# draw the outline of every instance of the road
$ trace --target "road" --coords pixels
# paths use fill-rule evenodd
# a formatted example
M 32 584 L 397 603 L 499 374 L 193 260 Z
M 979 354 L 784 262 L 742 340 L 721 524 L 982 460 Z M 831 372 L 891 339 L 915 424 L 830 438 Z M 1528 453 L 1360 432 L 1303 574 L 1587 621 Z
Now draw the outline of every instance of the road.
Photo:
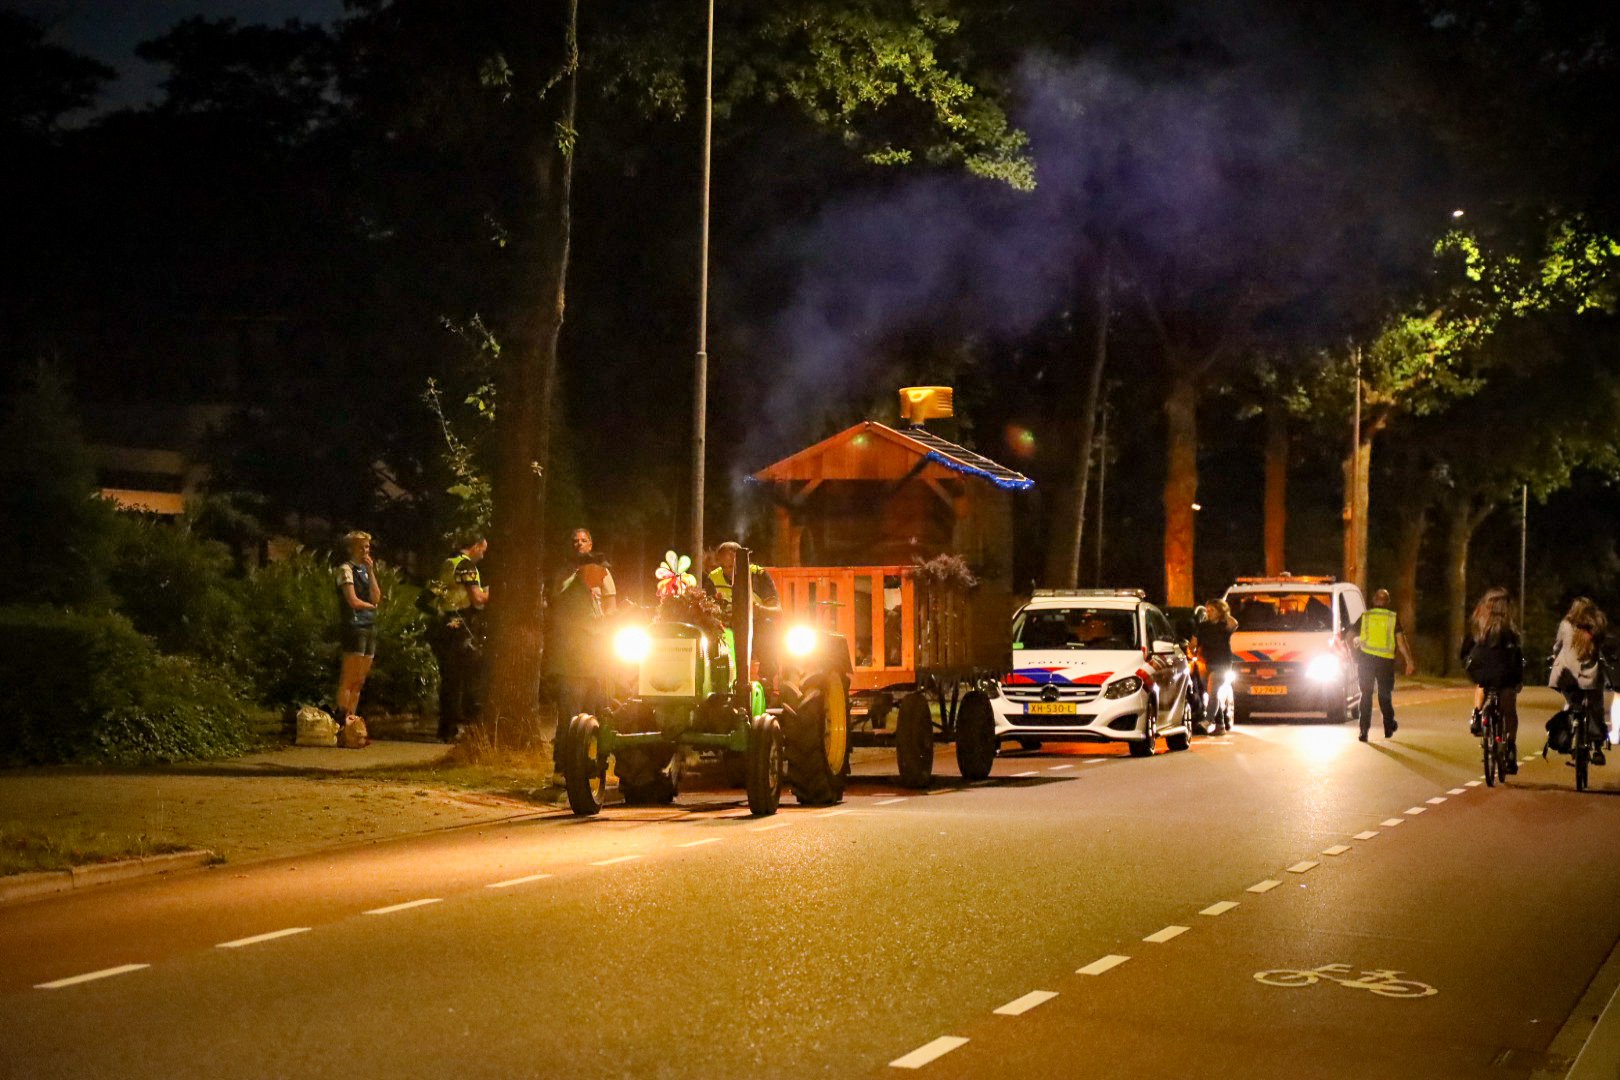
M 1596 790 L 1577 796 L 1563 761 L 1532 759 L 1506 788 L 1485 789 L 1458 691 L 1406 693 L 1396 739 L 1359 744 L 1352 726 L 1257 724 L 1148 760 L 1083 746 L 1004 755 L 990 781 L 968 786 L 943 776 L 926 795 L 894 787 L 891 764 L 870 753 L 842 807 L 748 819 L 736 791 L 698 791 L 670 810 L 614 809 L 589 822 L 556 817 L 100 890 L 0 908 L 0 1077 L 444 1077 L 631 1078 L 864 1077 L 1529 1077 L 1572 1054 L 1620 975 L 1607 961 L 1620 938 L 1620 764 L 1595 771 Z M 1545 707 L 1530 707 L 1522 755 L 1538 750 Z

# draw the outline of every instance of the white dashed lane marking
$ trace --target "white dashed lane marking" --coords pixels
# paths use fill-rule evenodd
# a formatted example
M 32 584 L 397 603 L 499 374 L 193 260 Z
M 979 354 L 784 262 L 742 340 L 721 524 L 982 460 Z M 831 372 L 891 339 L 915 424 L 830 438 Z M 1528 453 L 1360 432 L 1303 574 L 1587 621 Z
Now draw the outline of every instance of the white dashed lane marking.
M 1304 860 L 1293 865 L 1287 868 L 1287 872 L 1298 874 L 1302 874 L 1309 871 L 1319 865 L 1318 861 L 1310 860 Z
M 875 805 L 883 806 L 888 805 L 892 805 L 907 801 L 907 797 L 894 797 L 877 801 Z
M 637 854 L 630 854 L 593 862 L 589 864 L 591 866 L 604 867 L 639 859 L 641 856 Z
M 717 837 L 709 837 L 681 843 L 675 846 L 685 848 L 691 848 L 720 842 L 721 838 Z
M 534 874 L 489 884 L 484 887 L 494 889 L 507 888 L 519 885 L 526 884 L 552 877 L 550 873 L 537 873 Z
M 1074 767 L 1072 763 L 1067 763 L 1050 766 L 1048 771 L 1060 771 L 1070 769 Z
M 1456 787 L 1448 790 L 1447 795 L 1459 795 L 1466 792 L 1466 787 Z
M 1227 912 L 1239 906 L 1238 902 L 1224 900 L 1209 906 L 1199 912 L 1200 915 L 1209 916 L 1218 916 Z
M 1367 830 L 1354 835 L 1353 839 L 1364 841 L 1372 839 L 1379 835 L 1378 831 L 1374 830 Z
M 995 1015 L 1019 1016 L 1042 1004 L 1058 996 L 1056 992 L 1040 990 L 1036 990 L 1022 996 L 993 1010 Z
M 1405 815 L 1413 816 L 1420 815 L 1426 812 L 1427 807 L 1415 806 L 1404 811 Z
M 761 825 L 750 827 L 750 831 L 768 831 L 787 827 L 792 824 L 790 821 L 780 820 Z
M 1405 819 L 1399 818 L 1391 818 L 1381 822 L 1382 827 L 1391 828 L 1401 825 Z
M 431 905 L 443 902 L 438 898 L 425 898 L 392 905 L 362 912 L 366 915 L 386 915 Z
M 305 927 L 294 927 L 252 936 L 217 944 L 217 948 L 240 948 L 308 932 L 311 928 Z
M 1190 927 L 1175 925 L 1166 927 L 1155 933 L 1141 940 L 1148 943 L 1165 943 L 1188 931 Z
M 1482 781 L 1478 780 L 1471 780 L 1464 785 L 1465 787 L 1470 788 L 1481 786 Z
M 54 990 L 120 975 L 148 968 L 150 965 L 142 963 L 132 963 L 35 985 L 35 989 Z
M 1443 803 L 1447 800 L 1445 796 L 1430 797 L 1426 802 L 1431 805 L 1438 805 Z
M 854 808 L 842 808 L 822 812 L 815 814 L 816 817 L 825 818 L 840 816 L 856 812 Z
M 1323 850 L 1322 854 L 1330 856 L 1336 856 L 1341 855 L 1351 850 L 1350 845 L 1338 844 Z
M 1128 961 L 1131 957 L 1109 954 L 1077 970 L 1076 974 L 1095 976 L 1100 975 Z
M 943 1036 L 889 1063 L 891 1067 L 903 1069 L 919 1069 L 944 1055 L 966 1044 L 969 1040 L 961 1037 Z
M 1281 881 L 1268 879 L 1249 887 L 1246 891 L 1259 894 L 1267 892 L 1281 885 Z
M 1012 778 L 1021 778 L 1032 777 L 1038 775 L 1037 771 L 1030 770 L 1032 771 L 1024 771 L 1012 774 L 1011 773 Z

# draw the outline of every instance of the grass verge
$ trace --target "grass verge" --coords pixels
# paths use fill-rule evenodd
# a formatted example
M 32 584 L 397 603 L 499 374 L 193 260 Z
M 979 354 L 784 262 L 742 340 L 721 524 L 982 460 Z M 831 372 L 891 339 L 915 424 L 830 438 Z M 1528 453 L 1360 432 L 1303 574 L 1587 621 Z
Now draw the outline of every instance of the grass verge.
M 43 827 L 7 821 L 0 824 L 0 876 L 29 872 L 67 869 L 74 866 L 107 862 L 186 850 L 186 846 L 166 838 L 143 834 L 100 832 L 69 825 Z

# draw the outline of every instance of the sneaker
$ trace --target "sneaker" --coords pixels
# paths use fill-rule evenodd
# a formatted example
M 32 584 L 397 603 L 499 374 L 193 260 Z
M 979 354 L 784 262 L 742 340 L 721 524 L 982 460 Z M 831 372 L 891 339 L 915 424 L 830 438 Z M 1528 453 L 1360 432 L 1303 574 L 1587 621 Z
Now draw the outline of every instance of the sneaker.
M 1392 720 L 1384 727 L 1384 737 L 1387 739 L 1392 737 L 1398 729 L 1398 723 Z
M 1606 756 L 1601 748 L 1594 748 L 1591 757 L 1591 763 L 1595 765 L 1602 766 L 1606 764 Z
M 1504 765 L 1504 772 L 1510 775 L 1517 774 L 1519 770 L 1518 760 L 1515 758 L 1508 760 Z
M 1475 737 L 1482 737 L 1483 733 L 1483 726 L 1480 714 L 1477 710 L 1472 713 L 1469 730 L 1471 735 Z

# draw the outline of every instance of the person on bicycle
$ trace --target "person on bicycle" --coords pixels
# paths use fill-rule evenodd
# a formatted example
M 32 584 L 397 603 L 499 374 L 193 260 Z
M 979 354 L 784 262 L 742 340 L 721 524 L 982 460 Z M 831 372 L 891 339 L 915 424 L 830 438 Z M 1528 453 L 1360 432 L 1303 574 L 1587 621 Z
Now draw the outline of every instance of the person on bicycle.
M 1606 728 L 1605 695 L 1606 686 L 1605 671 L 1601 661 L 1601 652 L 1606 634 L 1607 620 L 1600 608 L 1590 598 L 1582 596 L 1575 599 L 1558 629 L 1550 667 L 1549 686 L 1562 692 L 1572 707 L 1583 705 L 1587 718 L 1597 718 L 1598 725 Z M 1599 766 L 1607 763 L 1599 741 L 1592 751 L 1591 762 Z
M 1225 686 L 1227 673 L 1231 670 L 1233 662 L 1231 639 L 1238 626 L 1236 619 L 1232 616 L 1228 604 L 1221 598 L 1209 600 L 1204 607 L 1203 618 L 1197 625 L 1195 631 L 1200 656 L 1204 664 L 1206 685 L 1210 711 L 1218 711 Z
M 1466 672 L 1477 687 L 1475 709 L 1469 731 L 1476 736 L 1483 734 L 1481 714 L 1487 690 L 1496 690 L 1508 739 L 1509 756 L 1505 768 L 1508 773 L 1517 773 L 1516 739 L 1519 723 L 1516 705 L 1518 693 L 1522 689 L 1524 665 L 1521 639 L 1515 625 L 1513 604 L 1508 589 L 1498 586 L 1487 590 L 1474 609 L 1460 649 L 1460 656 Z

